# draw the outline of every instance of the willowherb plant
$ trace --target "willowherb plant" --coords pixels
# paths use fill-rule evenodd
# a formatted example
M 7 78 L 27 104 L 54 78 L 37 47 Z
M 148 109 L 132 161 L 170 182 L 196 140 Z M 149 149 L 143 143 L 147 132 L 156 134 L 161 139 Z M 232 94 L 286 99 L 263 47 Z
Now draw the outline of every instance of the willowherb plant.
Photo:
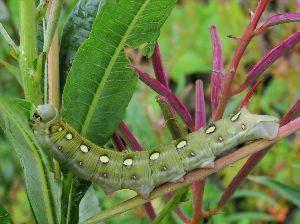
M 298 30 L 277 45 L 253 66 L 243 83 L 234 90 L 232 84 L 238 67 L 246 49 L 253 38 L 266 32 L 273 26 L 300 20 L 300 13 L 287 13 L 273 16 L 260 23 L 261 17 L 270 1 L 260 0 L 242 36 L 236 39 L 237 45 L 229 65 L 224 67 L 222 47 L 216 27 L 212 26 L 210 30 L 213 47 L 213 64 L 211 76 L 210 93 L 211 116 L 206 114 L 203 82 L 199 79 L 195 84 L 196 89 L 195 104 L 195 120 L 181 100 L 171 90 L 157 42 L 159 31 L 175 4 L 175 0 L 151 0 L 135 1 L 121 0 L 117 2 L 104 4 L 101 0 L 82 0 L 78 2 L 65 26 L 60 51 L 57 31 L 58 20 L 62 7 L 62 1 L 41 1 L 36 11 L 35 0 L 20 1 L 20 47 L 16 45 L 1 25 L 0 30 L 18 60 L 21 73 L 21 82 L 25 95 L 25 100 L 0 97 L 1 125 L 17 152 L 24 171 L 25 182 L 32 212 L 37 223 L 96 223 L 144 204 L 148 217 L 155 223 L 159 223 L 173 208 L 184 223 L 197 223 L 216 214 L 225 204 L 241 183 L 276 142 L 300 129 L 300 119 L 296 118 L 300 105 L 299 99 L 281 120 L 277 137 L 272 135 L 277 131 L 274 119 L 269 116 L 249 115 L 245 112 L 252 95 L 262 81 L 261 76 L 277 59 L 298 43 L 300 35 Z M 135 167 L 135 159 L 143 164 L 148 157 L 148 163 L 135 171 L 143 172 L 147 169 L 166 152 L 170 152 L 173 145 L 178 152 L 190 150 L 190 155 L 194 158 L 196 148 L 193 144 L 205 141 L 222 124 L 221 128 L 226 134 L 225 125 L 238 126 L 232 123 L 240 117 L 247 122 L 254 116 L 253 122 L 241 123 L 241 130 L 235 132 L 236 135 L 255 123 L 262 124 L 265 129 L 255 129 L 260 137 L 241 136 L 235 141 L 224 142 L 223 136 L 217 136 L 222 145 L 214 144 L 210 150 L 215 153 L 203 153 L 202 156 L 212 160 L 198 169 L 188 169 L 189 173 L 183 177 L 178 175 L 175 183 L 168 183 L 168 176 L 158 175 L 156 184 L 151 182 L 147 180 L 144 185 L 135 185 L 134 181 L 140 177 L 123 169 Z M 122 119 L 127 106 L 134 92 L 138 78 L 159 94 L 157 100 L 173 140 L 165 149 L 161 146 L 146 152 Z M 145 194 L 130 199 L 101 212 L 97 209 L 83 218 L 84 212 L 79 213 L 79 205 L 91 182 L 99 182 L 106 192 L 126 187 Z M 249 158 L 224 191 L 216 207 L 208 211 L 203 210 L 206 177 L 228 166 L 245 157 Z M 143 46 L 145 55 L 151 56 L 155 79 L 136 65 L 130 64 L 124 50 L 125 46 L 136 48 Z M 228 119 L 222 119 L 224 111 L 232 97 L 252 86 L 241 106 L 241 110 Z M 193 198 L 193 213 L 191 218 L 187 218 L 178 206 L 191 184 Z M 169 201 L 157 216 L 151 200 L 166 195 Z M 243 142 L 268 136 L 273 133 L 267 140 L 258 140 L 222 155 L 223 151 L 232 149 L 239 141 Z M 57 124 L 52 121 L 56 114 L 37 105 L 51 103 L 60 112 Z M 44 22 L 44 37 L 39 48 L 37 40 L 38 32 L 36 28 L 42 18 Z M 112 151 L 95 145 L 103 145 L 111 138 L 118 152 Z M 181 118 L 190 133 L 189 135 L 177 122 L 177 113 Z M 211 117 L 216 125 L 209 125 L 205 130 L 207 117 Z M 172 168 L 171 164 L 161 164 L 162 172 Z M 127 147 L 140 153 L 124 153 Z M 83 32 L 73 26 L 77 24 L 89 32 Z M 266 128 L 263 122 L 271 122 L 272 128 Z M 60 163 L 53 159 L 45 149 L 49 150 Z M 102 168 L 111 161 L 115 164 L 111 167 Z M 128 183 L 124 179 L 124 175 L 129 176 Z M 29 119 L 35 135 L 29 127 Z M 141 155 L 147 155 L 142 159 L 136 159 Z M 94 192 L 88 192 L 91 196 L 95 198 Z M 151 170 L 151 176 L 158 172 Z M 174 165 L 176 172 L 181 170 Z M 197 134 L 206 136 L 197 138 Z M 113 155 L 119 159 L 114 161 Z M 99 207 L 97 202 L 94 207 Z

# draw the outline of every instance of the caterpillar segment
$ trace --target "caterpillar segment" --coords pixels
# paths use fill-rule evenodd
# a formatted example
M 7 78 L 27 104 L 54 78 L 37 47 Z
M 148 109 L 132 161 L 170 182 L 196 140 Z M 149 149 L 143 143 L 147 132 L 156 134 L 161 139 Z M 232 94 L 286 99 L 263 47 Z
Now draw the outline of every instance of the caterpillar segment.
M 101 186 L 105 192 L 109 194 L 120 189 L 130 189 L 135 191 L 142 196 L 147 198 L 154 188 L 166 182 L 171 182 L 182 181 L 185 174 L 195 169 L 213 167 L 215 158 L 227 153 L 232 150 L 241 143 L 259 139 L 263 139 L 272 140 L 277 136 L 279 128 L 278 119 L 272 116 L 252 114 L 245 109 L 239 111 L 210 125 L 205 128 L 189 134 L 182 138 L 154 148 L 140 152 L 119 152 L 98 146 L 82 136 L 78 132 L 65 122 L 57 119 L 55 110 L 49 105 L 41 105 L 37 109 L 32 118 L 31 125 L 39 140 L 60 163 L 65 166 L 75 175 L 83 179 L 91 181 Z

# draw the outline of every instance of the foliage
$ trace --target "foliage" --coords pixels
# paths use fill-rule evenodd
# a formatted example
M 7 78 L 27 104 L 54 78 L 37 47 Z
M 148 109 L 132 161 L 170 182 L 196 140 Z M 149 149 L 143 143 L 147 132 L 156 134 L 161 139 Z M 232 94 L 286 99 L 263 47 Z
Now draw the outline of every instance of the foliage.
M 280 19 L 275 16 L 276 26 L 264 23 L 271 15 L 281 13 L 287 9 L 292 12 L 297 10 L 295 3 L 272 3 L 273 9 L 267 0 L 262 0 L 258 6 L 251 1 L 240 3 L 232 0 L 223 2 L 211 1 L 140 0 L 136 1 L 120 0 L 94 0 L 64 1 L 55 1 L 46 5 L 44 1 L 27 0 L 25 5 L 19 0 L 0 1 L 0 21 L 3 26 L 0 47 L 0 125 L 3 131 L 0 135 L 0 223 L 88 223 L 88 219 L 104 216 L 110 218 L 105 223 L 148 223 L 156 217 L 153 223 L 199 223 L 207 218 L 209 223 L 261 223 L 289 221 L 294 224 L 300 222 L 299 199 L 299 132 L 281 141 L 268 152 L 258 167 L 253 170 L 255 177 L 249 177 L 237 191 L 236 188 L 247 175 L 237 177 L 236 174 L 244 170 L 245 161 L 249 162 L 252 169 L 257 162 L 253 158 L 242 160 L 207 178 L 204 195 L 198 190 L 205 186 L 198 182 L 193 185 L 194 190 L 187 192 L 184 188 L 172 194 L 154 199 L 144 208 L 140 207 L 117 216 L 112 215 L 128 210 L 123 201 L 131 197 L 131 205 L 146 203 L 127 190 L 123 190 L 108 198 L 98 187 L 74 177 L 49 156 L 38 143 L 27 122 L 36 104 L 43 102 L 61 105 L 62 117 L 82 134 L 99 145 L 117 145 L 111 135 L 121 136 L 128 145 L 142 147 L 132 143 L 137 139 L 145 149 L 170 140 L 169 121 L 184 134 L 186 125 L 192 132 L 194 127 L 185 121 L 191 119 L 190 111 L 198 110 L 195 100 L 199 103 L 199 94 L 194 97 L 196 79 L 202 79 L 204 88 L 200 95 L 206 100 L 207 118 L 215 120 L 237 108 L 243 100 L 245 91 L 252 83 L 244 83 L 249 74 L 253 74 L 253 67 L 267 66 L 267 61 L 261 58 L 266 55 L 273 66 L 267 67 L 266 80 L 253 96 L 249 107 L 251 111 L 282 117 L 299 97 L 298 55 L 297 48 L 287 47 L 291 52 L 276 51 L 280 57 L 275 61 L 268 54 L 275 45 L 282 46 L 282 40 L 287 40 L 287 35 L 297 42 L 297 23 L 280 24 L 299 21 L 299 14 L 284 14 L 287 18 Z M 164 96 L 171 113 L 162 117 L 160 106 L 155 101 L 155 91 Z M 252 29 L 247 8 L 263 10 L 263 16 L 256 11 L 251 22 L 260 19 L 260 23 Z M 152 61 L 157 81 L 152 84 L 146 81 L 152 80 L 141 68 L 150 73 L 149 57 Z M 221 93 L 210 87 L 221 84 L 210 77 L 220 77 L 225 85 L 230 83 L 229 88 L 223 88 Z M 118 125 L 124 118 L 135 137 Z M 169 76 L 170 82 L 163 89 L 157 80 Z M 203 197 L 202 210 L 192 201 Z M 218 104 L 216 109 L 208 103 L 211 95 Z M 137 83 L 139 78 L 156 91 Z M 131 63 L 135 64 L 139 75 L 127 65 Z M 164 188 L 158 188 L 157 195 L 165 194 Z M 265 154 L 255 154 L 258 162 Z M 215 33 L 208 30 L 213 24 L 216 28 Z M 228 65 L 225 70 L 215 69 L 224 65 Z M 160 45 L 161 55 L 156 44 L 157 39 Z M 152 205 L 159 214 L 151 212 Z M 245 30 L 251 30 L 253 35 L 249 35 Z M 227 92 L 237 90 L 232 96 Z M 205 111 L 195 117 L 205 116 Z M 300 116 L 294 110 L 293 117 Z M 165 63 L 159 68 L 162 58 Z M 253 75 L 259 79 L 261 73 Z M 176 97 L 173 92 L 179 93 L 180 97 Z M 268 11 L 263 7 L 269 5 Z M 54 35 L 57 28 L 58 36 Z

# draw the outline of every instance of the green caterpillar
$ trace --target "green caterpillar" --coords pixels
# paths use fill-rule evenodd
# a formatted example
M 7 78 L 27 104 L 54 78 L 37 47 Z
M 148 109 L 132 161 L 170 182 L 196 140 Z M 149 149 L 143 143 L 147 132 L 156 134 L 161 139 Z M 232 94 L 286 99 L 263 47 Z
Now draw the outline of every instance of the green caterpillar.
M 249 112 L 244 108 L 231 116 L 220 120 L 212 124 L 205 128 L 189 134 L 182 138 L 154 148 L 140 152 L 119 152 L 98 146 L 94 144 L 82 136 L 75 130 L 65 122 L 57 119 L 55 109 L 49 105 L 39 105 L 31 121 L 31 125 L 40 142 L 49 148 L 49 152 L 63 165 L 67 167 L 73 174 L 83 179 L 91 181 L 100 185 L 106 193 L 111 193 L 120 189 L 130 189 L 135 191 L 144 197 L 148 197 L 151 192 L 155 187 L 167 182 L 175 182 L 181 180 L 184 175 L 194 169 L 213 166 L 215 158 L 227 153 L 239 144 L 256 139 L 263 139 L 272 140 L 277 136 L 279 128 L 278 118 L 266 115 L 256 115 Z

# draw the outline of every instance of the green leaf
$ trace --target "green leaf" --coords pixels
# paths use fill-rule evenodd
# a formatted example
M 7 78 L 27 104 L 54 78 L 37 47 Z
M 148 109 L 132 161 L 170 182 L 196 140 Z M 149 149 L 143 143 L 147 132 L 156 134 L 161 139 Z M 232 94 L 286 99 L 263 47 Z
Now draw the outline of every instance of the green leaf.
M 90 36 L 81 46 L 77 52 L 69 74 L 67 80 L 63 94 L 63 106 L 62 115 L 63 119 L 69 123 L 82 134 L 97 144 L 102 145 L 108 140 L 117 127 L 124 115 L 125 111 L 134 91 L 138 78 L 134 71 L 128 67 L 129 61 L 125 54 L 124 49 L 125 46 L 130 46 L 135 48 L 143 46 L 145 51 L 148 55 L 152 53 L 155 42 L 159 35 L 160 28 L 168 16 L 175 4 L 177 0 L 141 0 L 135 1 L 121 0 L 114 4 L 109 4 L 103 8 L 96 18 Z
M 86 220 L 93 216 L 99 212 L 101 211 L 101 210 L 98 199 L 92 186 L 91 186 L 86 193 L 82 199 L 79 206 L 79 223 L 81 223 Z
M 251 180 L 252 181 L 265 185 L 269 187 L 283 197 L 288 200 L 292 203 L 299 207 L 300 207 L 300 190 L 296 188 L 283 184 L 279 182 L 268 177 L 262 176 L 252 176 L 247 178 Z
M 61 78 L 60 82 L 62 89 L 65 84 L 66 79 L 69 71 L 71 67 L 75 54 L 82 43 L 88 36 L 91 30 L 93 22 L 96 16 L 98 11 L 102 6 L 105 2 L 105 0 L 79 0 L 69 16 L 69 17 L 64 27 L 62 37 L 61 43 L 60 60 L 60 78 Z
M 263 192 L 252 190 L 239 190 L 241 191 L 236 191 L 233 196 L 232 199 L 243 198 L 248 198 L 261 200 L 270 204 L 274 206 L 277 205 L 277 201 L 272 198 Z
M 251 221 L 253 221 L 253 223 L 260 221 L 270 222 L 275 221 L 275 218 L 272 216 L 264 213 L 254 212 L 239 212 L 241 213 L 232 214 L 226 217 L 224 221 L 224 223 L 240 223 L 244 220 Z
M 4 209 L 2 205 L 0 205 L 0 223 L 3 224 L 7 224 L 11 223 L 11 219 L 9 213 Z
M 0 103 L 1 119 L 3 122 L 2 127 L 6 135 L 14 147 L 21 164 L 24 174 L 25 183 L 28 197 L 33 213 L 37 223 L 60 223 L 60 185 L 55 180 L 49 169 L 50 165 L 48 159 L 42 149 L 36 141 L 33 133 L 28 124 L 28 119 L 20 108 L 20 99 L 18 106 L 15 101 L 0 96 Z M 24 101 L 21 105 L 27 105 Z

